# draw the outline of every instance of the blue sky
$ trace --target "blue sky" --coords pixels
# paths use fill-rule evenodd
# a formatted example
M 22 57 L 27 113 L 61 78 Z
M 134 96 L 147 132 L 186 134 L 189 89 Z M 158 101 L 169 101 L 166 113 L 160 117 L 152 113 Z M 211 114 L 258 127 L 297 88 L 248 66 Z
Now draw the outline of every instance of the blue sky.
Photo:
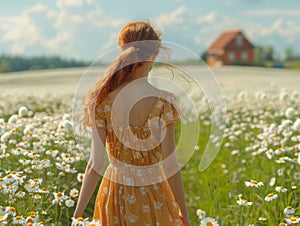
M 241 28 L 249 39 L 256 45 L 274 45 L 277 55 L 284 56 L 284 49 L 292 46 L 294 53 L 300 54 L 300 14 L 300 3 L 296 0 L 283 1 L 275 0 L 211 0 L 207 1 L 197 0 L 154 0 L 150 1 L 132 0 L 46 0 L 42 1 L 32 0 L 21 1 L 11 0 L 1 4 L 0 11 L 0 54 L 41 55 L 60 55 L 64 57 L 91 60 L 95 59 L 113 47 L 117 46 L 118 31 L 129 21 L 149 19 L 155 27 L 163 31 L 163 40 L 176 43 L 190 49 L 196 53 L 202 53 L 224 29 Z

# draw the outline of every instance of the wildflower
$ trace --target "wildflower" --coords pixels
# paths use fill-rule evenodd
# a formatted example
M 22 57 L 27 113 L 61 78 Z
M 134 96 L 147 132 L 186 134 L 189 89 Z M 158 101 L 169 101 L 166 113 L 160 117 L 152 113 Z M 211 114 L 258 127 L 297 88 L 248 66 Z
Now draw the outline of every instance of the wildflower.
M 294 108 L 290 107 L 287 109 L 286 108 L 285 115 L 287 118 L 291 118 L 295 115 L 295 111 Z
M 13 218 L 13 222 L 11 223 L 16 224 L 25 224 L 26 221 L 24 217 L 22 216 L 16 216 Z
M 298 119 L 294 122 L 293 127 L 294 131 L 296 131 L 300 132 L 300 118 Z
M 70 121 L 66 120 L 65 120 L 61 122 L 58 127 L 60 129 L 64 129 L 69 132 L 71 132 L 73 129 L 73 125 Z
M 78 191 L 76 188 L 73 188 L 70 192 L 70 196 L 73 197 L 77 197 L 79 192 Z
M 249 206 L 253 205 L 253 202 L 248 202 L 248 200 L 239 198 L 239 200 L 237 202 L 238 205 L 241 206 Z
M 265 197 L 265 201 L 269 201 L 267 202 L 274 200 L 278 198 L 278 194 L 270 193 Z
M 295 180 L 300 180 L 300 172 L 294 172 L 293 176 Z
M 41 195 L 39 194 L 35 194 L 31 197 L 35 200 L 41 199 Z
M 202 219 L 205 218 L 206 214 L 204 210 L 198 209 L 197 208 L 196 215 L 200 218 L 198 219 Z
M 293 208 L 294 207 L 288 206 L 284 209 L 284 213 L 286 217 L 292 217 L 295 213 L 295 209 Z
M 73 222 L 75 226 L 83 226 L 87 224 L 88 222 L 88 218 L 85 218 L 85 219 L 82 217 L 75 218 L 73 217 L 71 218 L 72 220 L 72 224 Z
M 11 124 L 17 123 L 15 122 L 19 119 L 18 115 L 15 114 L 13 115 L 8 119 L 8 123 Z
M 25 192 L 21 191 L 19 191 L 14 195 L 18 198 L 21 198 L 25 196 Z
M 266 221 L 268 219 L 264 217 L 259 217 L 258 220 L 261 221 Z
M 67 199 L 67 196 L 64 195 L 64 192 L 53 192 L 54 197 L 55 197 L 53 201 L 52 202 L 53 204 L 57 204 L 61 205 L 63 201 Z
M 93 218 L 92 222 L 90 222 L 86 225 L 89 226 L 101 226 L 100 221 L 95 221 Z
M 216 220 L 212 218 L 208 217 L 203 219 L 202 218 L 200 225 L 201 226 L 209 226 L 207 225 L 212 226 L 218 226 L 218 224 Z
M 78 173 L 77 178 L 78 182 L 82 182 L 83 180 L 84 174 L 82 173 Z
M 287 189 L 283 187 L 285 186 L 280 185 L 282 186 L 278 186 L 274 189 L 278 192 L 281 193 L 283 193 L 287 192 Z
M 6 214 L 2 215 L 1 213 L 0 218 L 0 222 L 1 222 L 5 223 L 8 216 L 7 212 Z
M 67 199 L 65 202 L 66 206 L 69 207 L 73 207 L 75 204 L 74 200 L 70 199 Z
M 249 181 L 251 182 L 246 181 L 245 184 L 247 187 L 256 187 L 257 188 L 264 185 L 263 182 L 258 182 L 254 180 Z
M 300 223 L 300 218 L 296 216 L 297 217 L 292 217 L 284 220 L 289 224 L 296 224 Z
M 7 209 L 8 213 L 9 214 L 13 216 L 16 216 L 16 209 L 13 207 L 8 207 L 8 211 Z
M 2 134 L 0 141 L 4 143 L 6 143 L 8 140 L 11 134 L 8 132 L 6 132 Z
M 39 185 L 41 184 L 43 179 L 41 178 L 33 178 L 35 179 L 30 179 L 29 178 L 28 183 L 32 184 Z
M 22 117 L 27 116 L 28 112 L 28 109 L 24 106 L 23 106 L 19 108 L 18 113 L 19 117 Z
M 274 186 L 275 182 L 276 182 L 276 178 L 274 177 L 273 176 L 270 180 L 269 184 L 271 187 Z

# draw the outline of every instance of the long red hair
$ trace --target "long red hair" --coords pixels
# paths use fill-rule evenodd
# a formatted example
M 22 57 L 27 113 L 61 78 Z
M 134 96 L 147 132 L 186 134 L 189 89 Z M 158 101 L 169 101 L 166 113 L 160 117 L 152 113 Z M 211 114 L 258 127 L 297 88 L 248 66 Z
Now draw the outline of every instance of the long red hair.
M 95 107 L 103 101 L 107 97 L 109 93 L 113 91 L 120 86 L 132 80 L 135 70 L 144 64 L 142 63 L 150 60 L 151 56 L 157 55 L 159 51 L 161 38 L 160 39 L 161 33 L 154 30 L 154 29 L 149 22 L 139 22 L 130 22 L 122 29 L 119 35 L 118 45 L 121 47 L 122 51 L 108 68 L 104 76 L 97 81 L 94 87 L 83 96 L 84 114 L 81 122 L 85 130 L 88 127 L 93 124 L 94 121 Z M 153 40 L 157 42 L 144 42 L 142 41 Z

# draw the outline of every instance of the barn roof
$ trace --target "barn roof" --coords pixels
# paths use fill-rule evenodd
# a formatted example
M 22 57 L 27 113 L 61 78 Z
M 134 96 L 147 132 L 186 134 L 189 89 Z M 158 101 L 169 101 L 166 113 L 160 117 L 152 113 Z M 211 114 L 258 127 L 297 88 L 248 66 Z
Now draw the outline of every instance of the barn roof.
M 211 44 L 208 49 L 224 49 L 229 43 L 232 39 L 234 39 L 237 34 L 241 33 L 241 30 L 239 29 L 230 29 L 232 30 L 227 30 L 225 31 Z

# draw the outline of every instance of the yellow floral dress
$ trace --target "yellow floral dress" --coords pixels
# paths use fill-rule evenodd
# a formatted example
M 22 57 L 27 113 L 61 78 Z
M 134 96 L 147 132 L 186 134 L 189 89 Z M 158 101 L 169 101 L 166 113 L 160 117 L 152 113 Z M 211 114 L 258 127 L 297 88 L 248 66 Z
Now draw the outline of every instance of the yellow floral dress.
M 175 102 L 176 100 L 174 95 L 166 91 L 162 91 L 156 99 L 146 123 L 140 127 L 113 125 L 112 120 L 114 113 L 112 109 L 112 102 L 109 97 L 96 107 L 95 124 L 97 128 L 102 128 L 106 130 L 106 149 L 110 162 L 103 176 L 95 202 L 94 211 L 94 220 L 100 220 L 102 226 L 182 226 L 183 223 L 179 215 L 179 209 L 170 186 L 166 178 L 162 169 L 158 165 L 162 159 L 162 150 L 157 138 L 150 131 L 149 126 L 155 131 L 155 128 L 160 128 L 161 123 L 167 125 L 180 120 L 181 113 L 176 106 Z M 132 167 L 137 167 L 132 174 Z M 117 136 L 116 130 L 119 131 Z M 150 167 L 154 165 L 158 167 Z

